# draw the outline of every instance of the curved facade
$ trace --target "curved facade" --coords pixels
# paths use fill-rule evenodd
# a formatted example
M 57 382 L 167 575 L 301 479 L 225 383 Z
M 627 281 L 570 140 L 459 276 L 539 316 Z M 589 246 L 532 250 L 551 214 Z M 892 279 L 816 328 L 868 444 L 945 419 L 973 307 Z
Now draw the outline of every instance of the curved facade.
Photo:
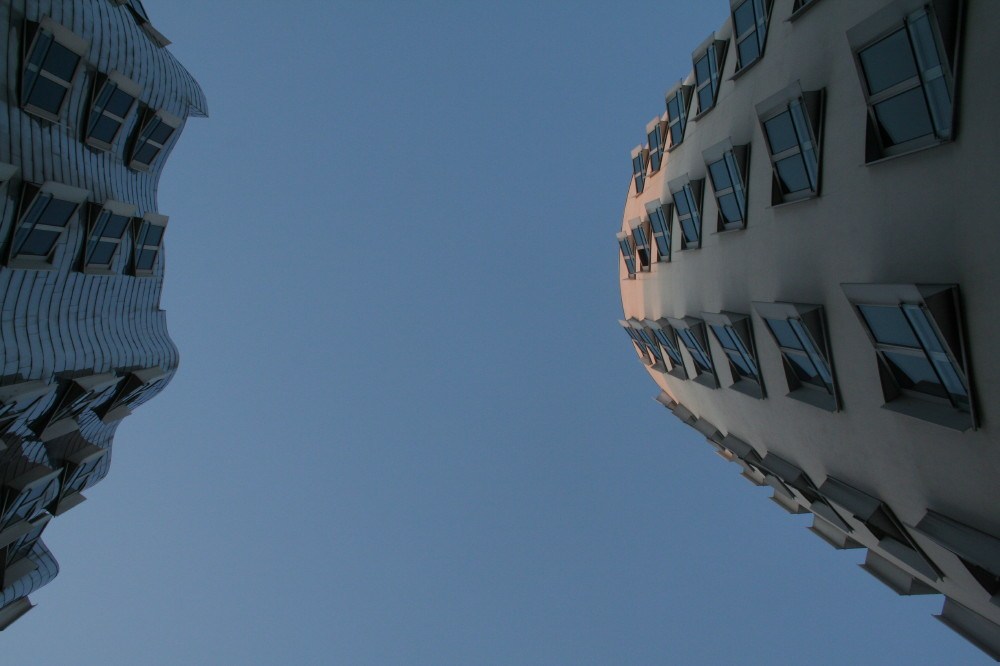
M 27 595 L 53 578 L 59 568 L 39 537 L 49 520 L 83 501 L 83 491 L 108 474 L 113 436 L 121 418 L 163 389 L 178 366 L 178 353 L 167 332 L 165 314 L 158 306 L 164 271 L 163 239 L 169 220 L 157 203 L 156 190 L 161 170 L 188 117 L 207 115 L 206 99 L 195 81 L 164 47 L 170 43 L 154 27 L 139 0 L 80 0 L 46 1 L 5 0 L 0 3 L 0 25 L 5 29 L 0 72 L 0 411 L 0 548 L 4 556 L 0 604 L 0 629 L 31 608 Z
M 618 240 L 624 318 L 621 322 L 671 412 L 706 436 L 722 457 L 742 466 L 747 480 L 774 487 L 774 500 L 791 513 L 814 513 L 813 531 L 837 548 L 868 548 L 864 568 L 901 594 L 944 594 L 941 620 L 996 658 L 1000 653 L 1000 492 L 995 480 L 1000 461 L 995 405 L 1000 404 L 1000 355 L 991 349 L 1000 311 L 995 295 L 1000 231 L 989 221 L 999 199 L 987 176 L 996 165 L 999 131 L 991 112 L 1000 108 L 988 60 L 994 28 L 1000 27 L 1000 4 L 971 0 L 732 0 L 729 20 L 694 49 L 688 77 L 666 93 L 666 112 L 648 123 L 645 142 L 632 151 L 633 172 Z

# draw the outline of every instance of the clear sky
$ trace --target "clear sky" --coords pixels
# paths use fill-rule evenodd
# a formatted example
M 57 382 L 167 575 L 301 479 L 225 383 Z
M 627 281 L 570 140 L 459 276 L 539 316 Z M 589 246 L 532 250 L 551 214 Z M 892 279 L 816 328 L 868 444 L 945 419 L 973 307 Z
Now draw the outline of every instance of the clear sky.
M 62 567 L 56 581 L 31 596 L 39 606 L 2 635 L 6 664 L 945 664 L 986 663 L 985 656 L 929 616 L 940 610 L 941 596 L 901 598 L 857 567 L 863 551 L 837 552 L 805 530 L 808 516 L 788 516 L 651 398 L 657 391 L 621 330 L 616 238 L 630 176 L 629 150 L 643 139 L 645 122 L 663 111 L 663 92 L 689 71 L 691 51 L 727 18 L 726 0 L 636 3 L 145 0 L 152 20 L 208 94 L 211 118 L 190 120 L 160 180 L 159 209 L 170 217 L 164 309 L 183 360 L 173 384 L 119 428 L 110 477 L 86 493 L 91 499 L 51 524 L 44 537 Z

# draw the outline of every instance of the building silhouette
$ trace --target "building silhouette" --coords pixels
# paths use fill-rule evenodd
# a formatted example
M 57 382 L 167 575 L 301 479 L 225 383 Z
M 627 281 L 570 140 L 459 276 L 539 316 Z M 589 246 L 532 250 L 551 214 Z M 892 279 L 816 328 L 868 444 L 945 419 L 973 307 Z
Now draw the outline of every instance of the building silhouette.
M 157 183 L 165 161 L 189 116 L 205 116 L 208 108 L 201 89 L 165 47 L 170 43 L 155 29 L 139 0 L 3 0 L 0 4 L 0 26 L 4 26 L 0 73 L 0 376 L 0 562 L 0 630 L 32 608 L 27 595 L 56 577 L 58 565 L 40 538 L 49 521 L 81 503 L 84 491 L 108 474 L 114 433 L 120 420 L 164 388 L 178 366 L 178 352 L 169 337 L 159 301 L 164 270 L 163 239 L 168 220 L 156 200 Z
M 988 58 L 1000 20 L 1000 4 L 970 0 L 731 0 L 729 20 L 694 49 L 688 75 L 665 93 L 666 110 L 647 124 L 644 143 L 631 152 L 633 170 L 618 240 L 624 319 L 620 322 L 659 389 L 658 401 L 702 435 L 753 484 L 772 486 L 774 501 L 792 514 L 812 513 L 812 531 L 836 548 L 867 548 L 864 569 L 901 595 L 943 594 L 940 620 L 995 658 L 1000 656 L 1000 434 L 993 420 L 1000 400 L 1000 354 L 993 349 L 1000 317 L 998 257 L 1000 234 L 992 219 L 1000 200 L 988 176 L 996 166 L 1000 131 L 991 113 L 1000 109 Z

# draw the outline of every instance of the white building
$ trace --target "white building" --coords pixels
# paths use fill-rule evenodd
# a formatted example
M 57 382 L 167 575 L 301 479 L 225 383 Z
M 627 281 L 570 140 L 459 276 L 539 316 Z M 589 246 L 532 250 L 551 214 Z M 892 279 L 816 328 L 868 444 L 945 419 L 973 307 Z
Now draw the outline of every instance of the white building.
M 812 530 L 837 548 L 869 548 L 864 568 L 901 594 L 945 594 L 940 619 L 995 658 L 1000 658 L 1000 460 L 996 407 L 1000 402 L 1000 355 L 991 348 L 1000 318 L 999 230 L 990 220 L 1000 204 L 997 188 L 985 178 L 999 164 L 1000 130 L 990 112 L 1000 110 L 990 57 L 996 50 L 991 29 L 1000 27 L 1000 3 L 977 0 L 731 0 L 731 18 L 693 50 L 690 74 L 666 92 L 666 111 L 646 126 L 646 142 L 632 151 L 633 169 L 619 240 L 624 327 L 661 392 L 659 400 L 701 433 L 752 482 L 774 486 L 774 499 L 792 513 L 815 513 Z

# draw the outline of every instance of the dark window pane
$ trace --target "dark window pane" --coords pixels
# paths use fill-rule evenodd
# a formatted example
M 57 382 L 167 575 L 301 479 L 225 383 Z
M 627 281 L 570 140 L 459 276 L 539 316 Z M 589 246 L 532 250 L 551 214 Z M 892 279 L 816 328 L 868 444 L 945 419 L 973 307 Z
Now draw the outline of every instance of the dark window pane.
M 87 264 L 97 264 L 105 266 L 109 264 L 117 247 L 117 243 L 107 242 L 97 242 L 90 244 L 89 255 L 87 259 Z
M 924 88 L 930 107 L 935 128 L 939 136 L 948 137 L 951 132 L 951 96 L 946 82 L 943 76 L 927 82 Z
M 15 250 L 17 254 L 43 257 L 47 256 L 60 236 L 61 232 L 49 230 L 33 229 L 26 237 L 20 247 Z
M 802 346 L 787 320 L 764 319 L 771 330 L 778 342 L 779 346 L 802 350 Z
M 134 98 L 120 89 L 115 87 L 112 95 L 106 106 L 106 110 L 121 118 L 126 115 L 134 100 Z
M 123 235 L 128 225 L 129 218 L 125 216 L 111 214 L 108 219 L 101 233 L 103 237 L 120 239 Z
M 743 355 L 736 351 L 731 351 L 727 350 L 726 354 L 740 376 L 752 379 L 756 379 L 756 373 L 754 368 L 749 364 L 748 360 Z
M 713 86 L 710 84 L 702 88 L 698 91 L 699 111 L 704 112 L 713 106 L 713 101 L 714 93 Z
M 172 134 L 175 129 L 161 121 L 151 130 L 148 136 L 152 140 L 162 145 L 165 144 Z
M 741 42 L 738 47 L 740 67 L 745 67 L 757 59 L 760 53 L 757 41 L 755 37 L 752 35 Z
M 54 114 L 58 114 L 67 91 L 65 87 L 43 77 L 39 76 L 35 80 L 28 97 L 27 103 Z
M 690 217 L 681 220 L 682 231 L 684 238 L 687 243 L 696 243 L 699 241 L 698 234 L 698 230 L 696 225 Z
M 904 305 L 902 308 L 906 317 L 916 332 L 924 349 L 933 354 L 944 354 L 944 348 L 938 336 L 923 310 L 919 306 L 913 305 Z
M 689 203 L 685 192 L 683 190 L 672 193 L 673 195 L 674 203 L 679 215 L 686 215 L 690 213 Z
M 144 143 L 135 153 L 134 160 L 142 164 L 149 165 L 155 158 L 160 149 L 148 143 Z
M 97 119 L 92 128 L 90 135 L 94 138 L 105 143 L 111 143 L 113 140 L 120 126 L 118 122 L 106 116 L 102 115 Z
M 44 69 L 65 81 L 71 81 L 71 80 L 81 57 L 57 42 L 53 42 L 50 46 L 43 65 Z
M 795 155 L 778 161 L 775 165 L 778 173 L 779 179 L 786 192 L 791 193 L 812 189 L 810 183 L 801 155 Z
M 732 339 L 728 330 L 725 326 L 712 324 L 711 327 L 717 338 L 721 346 L 725 349 L 738 350 Z
M 904 29 L 901 29 L 860 52 L 859 56 L 867 79 L 870 94 L 875 94 L 901 82 L 913 78 L 918 75 L 908 37 Z
M 163 235 L 164 227 L 157 225 L 147 225 L 147 231 L 143 240 L 142 244 L 147 246 L 159 244 Z M 643 243 L 646 243 L 641 231 L 637 227 L 636 232 L 636 238 L 642 238 Z
M 708 54 L 707 53 L 695 63 L 695 67 L 696 79 L 699 85 L 710 79 L 710 70 Z
M 642 173 L 644 164 L 641 154 L 633 158 L 632 164 L 633 166 L 633 173 Z
M 713 186 L 716 191 L 720 190 L 724 190 L 732 187 L 732 183 L 724 159 L 714 162 L 708 166 Z
M 659 151 L 650 153 L 650 169 L 655 172 L 660 169 L 661 163 L 661 155 Z
M 923 12 L 909 22 L 910 32 L 919 62 L 920 68 L 925 72 L 941 64 L 941 58 L 927 12 Z
M 737 7 L 734 12 L 734 20 L 736 28 L 736 37 L 742 36 L 744 32 L 754 27 L 755 21 L 755 17 L 752 0 L 747 0 Z
M 768 141 L 772 155 L 776 155 L 786 150 L 797 146 L 798 143 L 793 124 L 791 120 L 790 113 L 786 111 L 770 119 L 764 123 Z
M 48 48 L 52 41 L 52 36 L 46 32 L 39 32 L 35 45 L 28 57 L 28 62 L 38 67 L 40 67 Z
M 672 121 L 676 119 L 680 116 L 680 109 L 677 95 L 673 95 L 669 100 L 666 105 L 667 110 L 668 114 L 668 118 Z
M 919 343 L 916 338 L 902 311 L 897 307 L 876 306 L 868 305 L 860 305 L 859 309 L 872 334 L 879 343 L 915 348 L 919 348 Z
M 139 255 L 135 266 L 140 270 L 151 270 L 156 258 L 157 250 L 143 250 Z
M 115 88 L 113 85 L 105 84 L 107 85 L 102 86 L 101 90 L 94 102 L 94 113 L 99 114 L 102 109 L 104 109 L 111 95 Z
M 45 209 L 44 212 L 38 220 L 39 224 L 64 227 L 72 216 L 77 208 L 78 204 L 56 199 L 51 199 Z
M 884 351 L 883 353 L 891 372 L 901 388 L 912 390 L 940 397 L 947 397 L 947 393 L 930 363 L 925 356 L 899 353 L 891 351 Z
M 719 206 L 721 212 L 726 222 L 741 222 L 743 219 L 743 214 L 741 206 L 737 198 L 734 194 L 727 194 L 718 198 Z
M 784 352 L 785 358 L 789 360 L 792 370 L 795 375 L 801 382 L 814 385 L 826 389 L 828 388 L 814 365 L 807 355 L 796 352 Z
M 888 144 L 892 145 L 901 143 L 934 133 L 922 89 L 918 87 L 889 99 L 874 106 L 876 116 L 883 136 Z

